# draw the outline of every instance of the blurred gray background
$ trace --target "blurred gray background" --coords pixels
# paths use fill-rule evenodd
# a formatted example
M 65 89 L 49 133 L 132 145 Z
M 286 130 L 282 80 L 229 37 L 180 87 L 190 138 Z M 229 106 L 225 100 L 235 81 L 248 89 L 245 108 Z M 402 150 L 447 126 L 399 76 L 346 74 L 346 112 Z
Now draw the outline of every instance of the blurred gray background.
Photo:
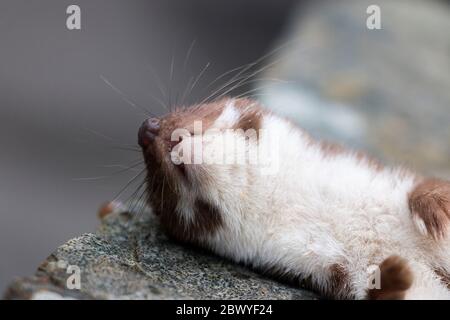
M 190 76 L 197 75 L 208 61 L 210 66 L 192 93 L 192 97 L 204 94 L 201 89 L 208 82 L 227 70 L 255 60 L 266 52 L 282 29 L 294 1 L 229 0 L 225 1 L 192 0 L 186 1 L 173 0 L 121 1 L 104 0 L 90 1 L 49 1 L 1 0 L 0 6 L 0 293 L 13 277 L 35 273 L 36 266 L 56 247 L 71 238 L 85 232 L 93 231 L 97 225 L 96 211 L 100 204 L 112 198 L 134 173 L 127 173 L 93 181 L 74 181 L 73 178 L 109 175 L 118 170 L 99 166 L 112 164 L 129 164 L 139 157 L 135 152 L 114 149 L 110 146 L 121 143 L 136 145 L 137 128 L 144 119 L 138 110 L 132 108 L 99 78 L 103 75 L 135 102 L 159 114 L 165 110 L 150 97 L 162 95 L 155 84 L 157 76 L 166 88 L 170 83 L 169 72 L 173 55 L 174 71 L 171 87 L 172 95 L 184 88 Z M 81 30 L 69 31 L 66 27 L 66 7 L 72 3 L 81 6 Z M 185 70 L 183 65 L 188 49 L 196 41 Z M 113 142 L 91 133 L 88 128 L 113 138 Z
M 157 115 L 166 112 L 157 99 L 172 102 L 181 95 L 190 78 L 203 74 L 185 103 L 201 99 L 211 92 L 207 85 L 224 72 L 257 59 L 276 48 L 280 48 L 261 65 L 275 63 L 260 77 L 283 80 L 276 82 L 260 79 L 235 91 L 234 96 L 257 87 L 254 97 L 270 108 L 291 118 L 316 136 L 338 141 L 367 151 L 390 163 L 405 164 L 426 173 L 450 178 L 450 0 L 330 0 L 308 1 L 282 0 L 160 0 L 34 1 L 2 0 L 0 7 L 0 292 L 13 277 L 33 274 L 36 268 L 57 246 L 82 233 L 93 231 L 98 224 L 96 212 L 100 204 L 112 199 L 136 172 L 114 173 L 121 169 L 110 165 L 130 165 L 141 157 L 137 152 L 119 149 L 117 145 L 136 146 L 137 129 L 145 116 L 127 101 L 147 108 Z M 382 30 L 366 29 L 366 8 L 370 3 L 381 6 Z M 81 30 L 68 31 L 66 27 L 66 7 L 74 3 L 81 7 Z M 124 99 L 101 79 L 101 75 L 126 95 Z M 88 181 L 77 181 L 83 177 L 101 177 Z

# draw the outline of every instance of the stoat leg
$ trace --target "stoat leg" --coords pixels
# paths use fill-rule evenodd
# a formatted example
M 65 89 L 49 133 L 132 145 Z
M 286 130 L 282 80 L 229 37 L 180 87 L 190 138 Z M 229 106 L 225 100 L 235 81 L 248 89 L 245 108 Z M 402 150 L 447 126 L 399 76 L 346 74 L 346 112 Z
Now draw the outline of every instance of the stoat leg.
M 125 205 L 122 203 L 118 201 L 112 201 L 102 204 L 98 210 L 97 214 L 100 220 L 101 219 L 102 219 L 114 212 L 119 211 L 125 211 L 126 209 Z
M 433 299 L 450 299 L 450 291 L 443 278 L 443 274 L 437 274 L 435 270 L 427 264 L 413 259 L 409 261 L 397 255 L 391 255 L 384 259 L 378 266 L 378 276 L 368 278 L 368 274 L 360 271 L 356 273 L 352 272 L 352 276 L 348 279 L 351 283 L 352 291 L 357 293 L 355 297 L 349 296 L 336 296 L 339 298 L 351 298 L 377 300 L 395 300 L 410 299 L 414 300 Z M 378 285 L 374 286 L 373 279 L 378 279 Z M 359 268 L 352 270 L 356 272 Z M 370 288 L 368 281 L 370 281 Z
M 338 268 L 334 267 L 329 270 L 329 278 L 327 282 L 328 294 L 327 296 L 336 299 L 359 299 L 382 300 L 398 300 L 405 299 L 407 293 L 414 281 L 414 276 L 410 265 L 406 260 L 396 255 L 391 255 L 384 259 L 378 266 L 374 265 L 369 267 L 377 267 L 372 270 L 363 264 L 361 265 L 346 265 L 346 268 Z
M 447 228 L 450 222 L 450 182 L 438 179 L 430 178 L 422 180 L 417 184 L 409 195 L 408 201 L 413 220 L 419 231 L 424 235 L 429 236 L 437 240 L 445 237 L 447 233 Z
M 379 265 L 380 275 L 380 287 L 368 290 L 367 298 L 373 300 L 399 300 L 404 299 L 414 280 L 411 268 L 407 261 L 399 256 L 394 255 L 387 258 Z

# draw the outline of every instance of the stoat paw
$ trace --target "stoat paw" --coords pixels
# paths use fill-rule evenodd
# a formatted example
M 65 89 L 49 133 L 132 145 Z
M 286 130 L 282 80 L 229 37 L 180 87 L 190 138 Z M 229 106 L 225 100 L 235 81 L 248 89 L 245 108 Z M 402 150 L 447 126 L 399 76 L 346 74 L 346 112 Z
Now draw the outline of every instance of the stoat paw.
M 123 211 L 125 210 L 125 206 L 122 202 L 118 201 L 112 201 L 102 204 L 98 210 L 97 215 L 100 220 L 101 220 L 112 213 L 116 212 L 117 211 Z
M 447 236 L 447 229 L 450 222 L 450 183 L 442 180 L 429 178 L 424 180 L 417 184 L 415 188 L 409 195 L 409 207 L 412 214 L 413 221 L 420 233 L 426 236 L 429 236 L 437 240 Z
M 411 286 L 413 282 L 413 274 L 406 260 L 398 256 L 393 255 L 387 258 L 379 265 L 380 275 L 380 287 L 368 290 L 368 299 L 375 300 L 397 300 L 404 299 L 407 291 Z

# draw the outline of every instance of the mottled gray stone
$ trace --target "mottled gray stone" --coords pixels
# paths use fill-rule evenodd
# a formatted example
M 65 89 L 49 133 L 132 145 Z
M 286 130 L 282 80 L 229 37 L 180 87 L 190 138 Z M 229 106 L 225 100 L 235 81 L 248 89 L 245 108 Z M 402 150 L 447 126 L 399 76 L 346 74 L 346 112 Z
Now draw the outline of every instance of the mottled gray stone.
M 318 297 L 309 292 L 262 276 L 246 268 L 197 249 L 175 243 L 167 238 L 162 232 L 155 218 L 148 212 L 137 218 L 128 213 L 119 211 L 110 214 L 103 219 L 100 227 L 95 234 L 85 234 L 69 241 L 57 249 L 40 267 L 35 276 L 15 281 L 6 292 L 5 298 L 12 299 L 185 299 L 314 299 Z M 81 290 L 69 290 L 65 284 L 69 276 L 62 264 L 79 266 L 81 273 Z
M 263 76 L 271 79 L 275 78 L 288 81 L 283 83 L 274 83 L 262 92 L 261 100 L 271 108 L 294 119 L 316 136 L 366 150 L 390 163 L 406 164 L 424 172 L 450 178 L 450 5 L 445 1 L 391 0 L 342 0 L 338 1 L 316 1 L 307 6 L 300 6 L 298 13 L 294 15 L 287 36 L 279 42 L 285 46 L 273 58 L 280 61 Z M 378 4 L 381 10 L 381 30 L 366 29 L 367 7 L 372 4 Z

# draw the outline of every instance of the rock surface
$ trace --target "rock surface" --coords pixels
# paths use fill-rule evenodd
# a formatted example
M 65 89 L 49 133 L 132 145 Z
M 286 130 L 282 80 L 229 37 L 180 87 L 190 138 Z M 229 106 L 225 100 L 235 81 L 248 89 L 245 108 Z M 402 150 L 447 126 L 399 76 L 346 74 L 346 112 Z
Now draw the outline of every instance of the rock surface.
M 39 268 L 35 276 L 17 280 L 10 286 L 5 295 L 5 299 L 317 299 L 315 295 L 307 291 L 274 281 L 257 274 L 242 266 L 237 265 L 199 250 L 177 244 L 167 238 L 161 231 L 155 218 L 148 212 L 136 218 L 124 210 L 113 212 L 102 219 L 102 223 L 96 234 L 85 234 L 69 241 L 57 249 Z M 75 272 L 67 272 L 70 265 L 80 269 L 80 289 L 68 289 L 67 282 Z

